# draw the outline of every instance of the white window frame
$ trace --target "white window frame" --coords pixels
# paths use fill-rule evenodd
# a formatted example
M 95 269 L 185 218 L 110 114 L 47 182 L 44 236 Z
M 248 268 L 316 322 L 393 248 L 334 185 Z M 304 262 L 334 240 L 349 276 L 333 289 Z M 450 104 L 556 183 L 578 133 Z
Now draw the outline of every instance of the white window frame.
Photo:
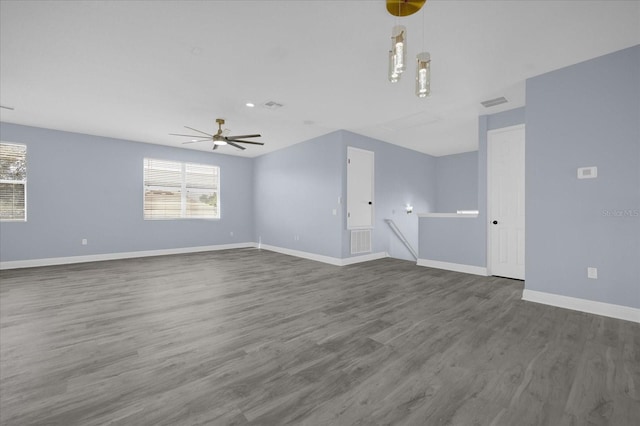
M 0 218 L 0 222 L 26 222 L 27 220 L 27 180 L 27 173 L 25 170 L 25 179 L 20 180 L 4 179 L 0 179 L 0 184 L 5 184 L 24 185 L 24 218 Z M 27 163 L 27 145 L 25 144 L 9 142 L 0 141 L 0 145 L 10 145 L 24 147 L 24 158 L 25 166 Z
M 219 220 L 221 217 L 220 174 L 220 167 L 211 164 L 195 163 L 161 159 L 145 157 L 143 161 L 143 220 Z M 145 178 L 145 173 L 147 160 L 153 160 L 180 165 L 181 180 L 180 185 L 181 206 L 180 207 L 180 217 L 147 217 L 145 208 L 147 184 Z M 214 182 L 215 188 L 214 193 L 216 194 L 217 202 L 217 216 L 208 217 L 188 216 L 187 213 L 188 191 L 187 178 L 187 166 L 190 165 L 212 167 L 218 172 L 213 175 L 218 179 Z M 157 185 L 151 187 L 159 189 L 175 190 L 178 186 L 164 187 Z

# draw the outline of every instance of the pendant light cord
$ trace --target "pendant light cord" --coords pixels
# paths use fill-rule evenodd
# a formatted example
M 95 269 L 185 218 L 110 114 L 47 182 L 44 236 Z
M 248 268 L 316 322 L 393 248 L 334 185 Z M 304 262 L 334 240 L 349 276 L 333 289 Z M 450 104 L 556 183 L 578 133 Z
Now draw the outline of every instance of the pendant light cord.
M 425 17 L 424 6 L 422 9 L 422 21 L 423 26 L 422 31 L 423 35 L 422 46 L 422 51 L 425 51 Z

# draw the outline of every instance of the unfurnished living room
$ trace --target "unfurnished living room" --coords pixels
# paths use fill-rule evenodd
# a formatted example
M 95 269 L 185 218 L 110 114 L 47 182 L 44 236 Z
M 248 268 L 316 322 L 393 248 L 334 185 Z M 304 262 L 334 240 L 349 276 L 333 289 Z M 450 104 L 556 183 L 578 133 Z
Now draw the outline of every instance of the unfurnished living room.
M 0 422 L 1 426 L 200 425 L 637 426 L 640 422 L 640 1 L 412 0 L 0 1 Z

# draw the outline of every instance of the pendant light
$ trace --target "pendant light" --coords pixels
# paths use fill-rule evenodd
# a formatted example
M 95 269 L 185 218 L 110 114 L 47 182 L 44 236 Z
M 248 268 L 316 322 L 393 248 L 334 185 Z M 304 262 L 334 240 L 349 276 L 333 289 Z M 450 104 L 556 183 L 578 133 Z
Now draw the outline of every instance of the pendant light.
M 430 64 L 431 60 L 429 52 L 424 51 L 425 37 L 425 15 L 423 9 L 422 14 L 423 25 L 422 26 L 423 33 L 422 42 L 422 49 L 424 50 L 416 55 L 416 77 L 415 94 L 421 99 L 430 95 L 430 73 L 431 75 Z
M 402 73 L 406 70 L 406 54 L 407 50 L 406 41 L 406 26 L 400 25 L 395 25 L 392 30 L 392 44 L 388 59 L 388 78 L 390 82 L 395 83 L 399 81 Z M 423 51 L 416 56 L 416 64 L 415 93 L 420 99 L 430 95 L 430 56 L 429 52 L 424 51 L 424 30 L 425 26 L 424 19 L 424 9 L 423 12 Z M 391 15 L 396 16 L 396 24 L 398 17 L 406 17 L 419 11 L 427 0 L 386 0 L 386 6 L 387 10 Z
M 406 55 L 406 28 L 401 25 L 395 25 L 392 30 L 392 38 L 391 36 L 392 44 L 389 56 L 389 80 L 392 82 L 397 82 L 400 76 L 406 68 L 406 63 L 405 59 Z
M 389 51 L 388 72 L 388 78 L 391 83 L 395 83 L 399 81 L 401 75 L 397 73 L 395 69 L 395 60 L 394 55 L 392 50 Z
M 416 96 L 421 98 L 429 96 L 430 92 L 430 63 L 431 61 L 429 52 L 420 52 L 416 57 L 416 81 L 415 92 Z

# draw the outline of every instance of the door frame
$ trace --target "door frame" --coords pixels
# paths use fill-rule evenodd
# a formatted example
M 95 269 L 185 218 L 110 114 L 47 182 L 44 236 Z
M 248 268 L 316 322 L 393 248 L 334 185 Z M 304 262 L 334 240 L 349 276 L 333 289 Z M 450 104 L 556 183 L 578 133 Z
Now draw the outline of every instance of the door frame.
M 487 216 L 485 225 L 487 230 L 487 241 L 486 252 L 487 264 L 486 266 L 487 276 L 492 276 L 491 266 L 492 264 L 492 236 L 491 227 L 492 209 L 491 196 L 492 198 L 491 182 L 492 172 L 490 151 L 489 147 L 490 139 L 490 135 L 520 129 L 525 130 L 525 164 L 526 162 L 526 132 L 525 123 L 494 129 L 488 130 L 487 133 L 486 145 L 487 157 L 486 161 L 487 167 L 487 177 L 486 181 L 487 187 Z M 525 200 L 525 213 L 526 211 L 526 175 L 525 178 L 525 191 L 523 195 Z M 526 226 L 525 228 L 525 245 L 526 243 Z M 525 259 L 525 272 L 526 270 L 526 257 Z M 526 215 L 525 217 L 525 226 L 526 224 Z

